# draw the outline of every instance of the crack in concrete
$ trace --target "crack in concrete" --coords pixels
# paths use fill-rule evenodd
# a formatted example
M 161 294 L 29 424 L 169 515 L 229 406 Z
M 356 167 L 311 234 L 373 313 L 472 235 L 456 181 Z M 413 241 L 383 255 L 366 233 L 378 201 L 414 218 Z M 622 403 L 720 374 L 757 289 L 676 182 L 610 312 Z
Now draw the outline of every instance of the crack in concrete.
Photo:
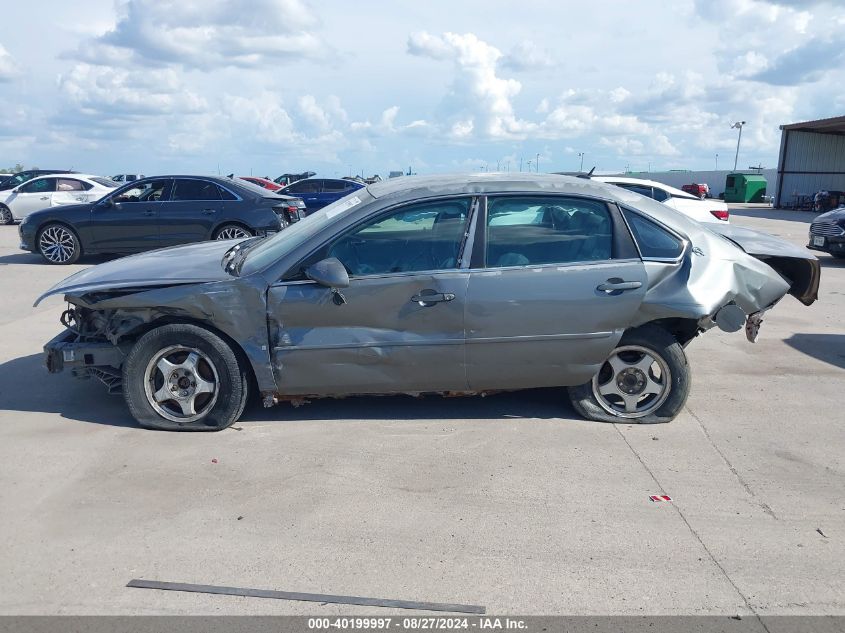
M 684 514 L 675 502 L 670 504 L 693 536 L 699 543 L 707 555 L 723 576 L 743 601 L 746 607 L 754 616 L 762 628 L 768 633 L 770 633 L 768 628 L 743 592 L 730 576 L 726 570 L 710 550 L 696 530 L 692 526 Z M 613 424 L 615 429 L 637 460 L 648 474 L 655 484 L 660 494 L 667 494 L 661 483 L 639 453 L 628 440 L 620 429 L 620 424 Z
M 770 506 L 760 499 L 722 451 L 716 444 L 701 420 L 688 406 L 684 406 L 687 411 L 697 423 L 701 431 L 713 449 L 719 456 L 752 500 L 762 509 L 764 513 L 776 520 L 778 520 L 777 516 Z

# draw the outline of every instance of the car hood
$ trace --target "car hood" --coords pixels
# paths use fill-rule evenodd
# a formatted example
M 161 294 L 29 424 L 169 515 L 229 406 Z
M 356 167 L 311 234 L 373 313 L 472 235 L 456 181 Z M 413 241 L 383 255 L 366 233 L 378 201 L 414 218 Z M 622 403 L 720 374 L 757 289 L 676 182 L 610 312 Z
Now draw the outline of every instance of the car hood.
M 845 205 L 832 210 L 818 216 L 814 220 L 814 222 L 821 221 L 837 221 L 845 219 Z
M 35 307 L 47 297 L 58 294 L 83 294 L 94 291 L 133 288 L 147 288 L 219 281 L 233 278 L 225 271 L 221 263 L 225 253 L 236 244 L 232 241 L 210 241 L 183 246 L 178 246 L 121 258 L 80 271 L 52 287 L 35 301 Z

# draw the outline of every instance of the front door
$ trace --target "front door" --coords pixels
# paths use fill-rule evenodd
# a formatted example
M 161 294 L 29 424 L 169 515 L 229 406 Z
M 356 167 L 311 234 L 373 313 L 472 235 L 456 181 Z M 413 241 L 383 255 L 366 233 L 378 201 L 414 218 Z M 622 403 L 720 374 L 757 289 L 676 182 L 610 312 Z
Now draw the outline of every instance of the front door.
M 161 206 L 168 198 L 171 186 L 171 180 L 167 178 L 137 181 L 125 186 L 92 207 L 89 244 L 94 252 L 121 253 L 146 251 L 158 248 L 160 244 L 158 216 Z
M 369 220 L 328 243 L 308 260 L 312 262 L 327 257 L 337 257 L 350 271 L 350 286 L 341 290 L 342 299 L 330 289 L 299 279 L 282 281 L 269 289 L 268 304 L 273 366 L 281 394 L 411 393 L 467 390 L 464 356 L 464 313 L 469 273 L 460 258 L 473 201 L 470 197 L 406 205 Z
M 473 270 L 468 285 L 466 326 L 468 383 L 472 390 L 510 389 L 579 384 L 591 379 L 609 355 L 640 306 L 647 287 L 646 271 L 616 210 L 599 201 L 558 196 L 521 196 L 489 198 L 485 245 L 485 267 Z
M 6 202 L 16 220 L 21 220 L 34 212 L 51 206 L 51 197 L 56 190 L 56 178 L 37 178 L 18 187 L 11 195 Z

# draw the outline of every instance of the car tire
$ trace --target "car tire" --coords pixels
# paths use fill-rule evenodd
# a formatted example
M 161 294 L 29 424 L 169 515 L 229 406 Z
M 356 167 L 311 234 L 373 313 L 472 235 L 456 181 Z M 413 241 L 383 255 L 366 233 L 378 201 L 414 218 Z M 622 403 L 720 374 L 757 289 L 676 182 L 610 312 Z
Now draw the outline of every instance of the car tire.
M 0 225 L 6 225 L 13 224 L 14 218 L 9 208 L 4 205 L 0 205 Z
M 682 347 L 672 335 L 659 326 L 645 325 L 626 332 L 594 378 L 584 384 L 567 389 L 574 409 L 586 419 L 602 422 L 634 424 L 667 423 L 674 419 L 685 405 L 691 385 L 691 371 Z M 633 408 L 626 406 L 630 402 L 634 402 Z
M 243 413 L 249 394 L 249 374 L 240 364 L 235 353 L 228 343 L 207 329 L 189 324 L 172 324 L 159 327 L 143 335 L 132 347 L 123 366 L 123 394 L 130 412 L 141 426 L 153 429 L 187 431 L 219 431 L 232 425 Z
M 82 255 L 82 248 L 79 238 L 73 230 L 64 224 L 56 223 L 50 223 L 39 230 L 36 239 L 36 247 L 38 251 L 47 262 L 52 265 L 68 265 L 76 263 Z
M 213 238 L 215 240 L 242 239 L 246 239 L 254 235 L 252 231 L 241 225 L 237 224 L 227 224 L 218 228 L 215 232 Z

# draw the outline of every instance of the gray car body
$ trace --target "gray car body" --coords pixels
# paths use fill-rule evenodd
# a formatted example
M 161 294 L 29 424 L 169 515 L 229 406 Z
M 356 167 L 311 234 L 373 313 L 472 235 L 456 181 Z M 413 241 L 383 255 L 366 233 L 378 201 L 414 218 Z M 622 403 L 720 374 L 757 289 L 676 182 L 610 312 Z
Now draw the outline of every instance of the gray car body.
M 97 331 L 82 337 L 68 330 L 54 340 L 61 345 L 81 345 L 98 339 L 125 355 L 133 339 L 161 322 L 196 322 L 224 336 L 249 365 L 266 403 L 305 396 L 334 396 L 361 393 L 474 392 L 584 383 L 594 375 L 626 330 L 652 321 L 663 325 L 684 344 L 716 323 L 720 309 L 735 304 L 747 316 L 769 309 L 789 292 L 809 306 L 816 298 L 820 268 L 814 256 L 774 237 L 728 225 L 719 235 L 665 205 L 617 187 L 566 176 L 477 174 L 395 179 L 373 184 L 314 214 L 254 249 L 278 247 L 278 255 L 262 267 L 251 269 L 249 252 L 240 277 L 224 271 L 223 259 L 232 254 L 232 244 L 211 242 L 166 249 L 119 259 L 74 274 L 37 299 L 61 293 L 86 318 L 93 318 Z M 319 246 L 384 210 L 421 200 L 470 195 L 482 200 L 493 194 L 561 195 L 588 198 L 640 212 L 682 238 L 685 250 L 677 260 L 649 260 L 638 257 L 572 264 L 486 268 L 474 266 L 466 253 L 456 269 L 358 277 L 342 290 L 346 303 L 338 306 L 334 291 L 295 274 Z M 641 279 L 642 288 L 616 296 L 595 290 L 598 283 L 611 278 Z M 460 300 L 426 307 L 409 300 L 422 289 L 456 293 Z M 77 376 L 98 362 L 95 353 L 87 362 L 66 353 Z M 475 226 L 480 210 L 472 218 L 465 248 L 475 248 Z

